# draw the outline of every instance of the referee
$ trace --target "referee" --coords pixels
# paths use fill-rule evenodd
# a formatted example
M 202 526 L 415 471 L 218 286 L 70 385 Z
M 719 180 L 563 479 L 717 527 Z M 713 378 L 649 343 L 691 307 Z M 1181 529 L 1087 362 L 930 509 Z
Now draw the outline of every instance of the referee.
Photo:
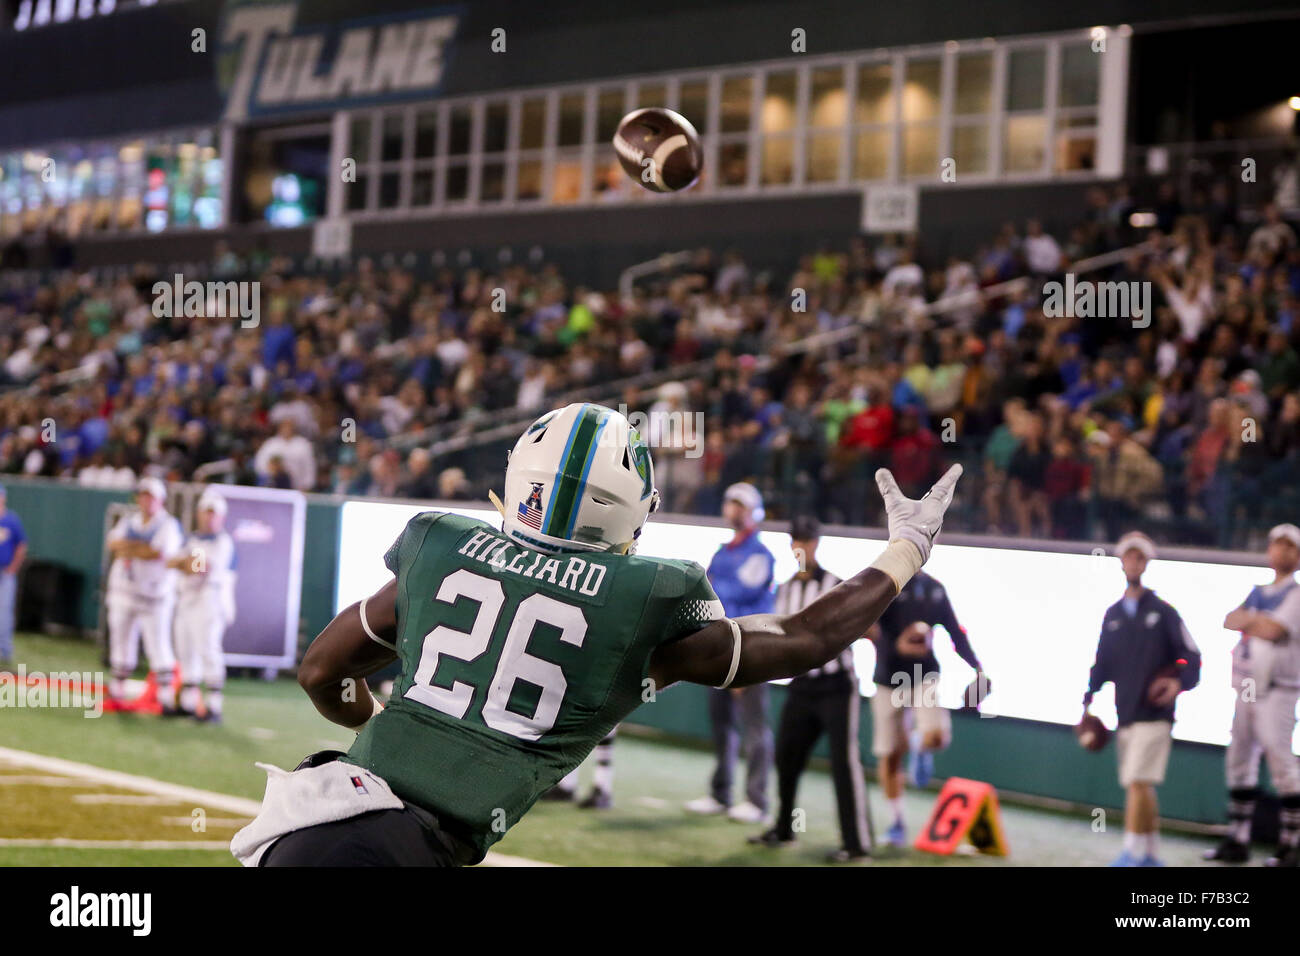
M 799 779 L 817 742 L 824 732 L 829 736 L 832 770 L 842 847 L 828 855 L 827 862 L 849 862 L 870 856 L 872 830 L 858 744 L 859 698 L 851 648 L 846 648 L 838 657 L 791 681 L 778 728 L 775 750 L 779 803 L 775 826 L 749 840 L 773 848 L 794 842 L 795 802 Z M 815 556 L 821 529 L 812 517 L 797 517 L 791 524 L 791 545 L 801 570 L 778 588 L 773 612 L 777 614 L 792 614 L 802 609 L 841 581 L 817 563 Z

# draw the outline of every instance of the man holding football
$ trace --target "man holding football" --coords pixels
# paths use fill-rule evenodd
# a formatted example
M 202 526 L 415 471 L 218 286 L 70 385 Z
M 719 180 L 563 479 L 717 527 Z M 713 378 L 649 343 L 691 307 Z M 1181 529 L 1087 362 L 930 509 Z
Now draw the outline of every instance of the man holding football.
M 247 865 L 455 865 L 478 862 L 540 796 L 579 763 L 612 727 L 642 703 L 644 690 L 686 681 L 727 689 L 793 676 L 832 660 L 865 632 L 928 558 L 962 469 L 954 465 L 919 502 L 905 498 L 887 470 L 876 473 L 888 518 L 890 542 L 873 564 L 794 614 L 726 618 L 702 568 L 692 562 L 635 556 L 642 525 L 658 504 L 648 446 L 623 415 L 595 404 L 573 404 L 546 414 L 529 427 L 509 455 L 500 528 L 452 514 L 429 512 L 413 517 L 385 557 L 395 579 L 337 616 L 309 648 L 298 679 L 322 716 L 359 733 L 349 752 L 310 756 L 293 774 L 271 767 L 262 813 L 232 841 L 232 853 Z M 398 659 L 402 667 L 387 708 L 378 705 L 363 678 Z M 533 483 L 541 483 L 542 515 L 537 529 L 527 504 Z
M 165 510 L 166 489 L 160 478 L 142 477 L 136 485 L 136 509 L 117 523 L 107 535 L 107 548 L 112 559 L 107 581 L 106 598 L 111 675 L 108 697 L 113 707 L 123 704 L 127 679 L 136 668 L 140 642 L 144 644 L 145 652 L 163 698 L 164 711 L 172 711 L 175 701 L 172 693 L 175 659 L 171 629 L 177 574 L 166 563 L 177 554 L 183 543 L 183 533 L 176 518 Z
M 893 818 L 885 838 L 892 846 L 901 847 L 906 841 L 903 805 L 904 757 L 910 755 L 910 775 L 913 786 L 926 787 L 933 772 L 933 754 L 951 744 L 951 716 L 936 698 L 941 667 L 932 646 L 933 626 L 942 626 L 952 642 L 954 650 L 976 673 L 976 682 L 983 696 L 991 687 L 978 658 L 956 616 L 943 584 L 923 571 L 912 577 L 869 634 L 876 648 L 875 693 L 871 699 L 873 734 L 872 749 L 879 762 L 878 775 Z
M 1108 682 L 1114 683 L 1119 728 L 1117 738 L 1120 783 L 1126 792 L 1124 841 L 1122 851 L 1112 866 L 1161 866 L 1158 857 L 1158 807 L 1155 787 L 1163 782 L 1171 749 L 1176 697 L 1198 685 L 1201 665 L 1200 653 L 1177 611 L 1142 584 L 1142 575 L 1156 555 L 1155 544 L 1144 534 L 1132 531 L 1121 538 L 1116 548 L 1127 583 L 1122 598 L 1107 610 L 1083 701 L 1085 718 L 1094 695 Z

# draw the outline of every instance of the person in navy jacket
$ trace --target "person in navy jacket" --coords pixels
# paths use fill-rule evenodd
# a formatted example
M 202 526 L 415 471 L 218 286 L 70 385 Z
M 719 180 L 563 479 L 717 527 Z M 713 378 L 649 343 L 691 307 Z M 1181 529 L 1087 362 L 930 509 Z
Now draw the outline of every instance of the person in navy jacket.
M 773 761 L 773 734 L 768 722 L 768 685 L 759 684 L 738 690 L 710 690 L 710 712 L 717 763 L 711 781 L 711 794 L 688 802 L 685 807 L 692 812 L 708 814 L 725 813 L 733 820 L 752 824 L 765 821 L 768 808 L 767 783 Z M 732 540 L 718 548 L 709 566 L 707 576 L 728 617 L 770 613 L 774 605 L 774 555 L 759 541 L 758 526 L 764 515 L 761 495 L 752 484 L 738 483 L 726 488 L 721 514 L 733 530 Z M 743 747 L 748 759 L 745 801 L 732 806 L 733 770 L 743 731 Z
M 1148 563 L 1156 557 L 1155 544 L 1144 534 L 1132 531 L 1122 537 L 1116 548 L 1127 582 L 1123 597 L 1106 611 L 1084 702 L 1085 714 L 1094 696 L 1106 682 L 1113 682 L 1118 723 L 1117 743 L 1120 783 L 1126 790 L 1124 850 L 1112 866 L 1158 866 L 1158 810 L 1155 786 L 1163 782 L 1171 750 L 1176 697 L 1200 682 L 1201 654 L 1177 611 L 1140 582 Z

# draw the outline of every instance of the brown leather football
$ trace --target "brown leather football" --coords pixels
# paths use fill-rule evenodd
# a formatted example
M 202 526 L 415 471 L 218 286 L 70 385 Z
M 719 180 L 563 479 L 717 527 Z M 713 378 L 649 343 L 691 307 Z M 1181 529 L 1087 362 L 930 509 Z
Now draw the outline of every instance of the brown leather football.
M 626 173 L 635 181 L 648 190 L 659 192 L 672 192 L 686 189 L 697 181 L 703 166 L 703 152 L 697 132 L 689 120 L 674 111 L 662 108 L 645 108 L 634 111 L 622 119 L 613 139 L 613 146 Z
M 1147 694 L 1147 702 L 1153 705 L 1158 705 L 1153 696 L 1154 686 L 1157 680 L 1163 678 L 1172 677 L 1177 678 L 1179 675 L 1179 668 L 1177 664 L 1172 664 L 1164 666 L 1154 675 L 1148 687 Z
M 1073 730 L 1081 746 L 1090 751 L 1096 752 L 1105 748 L 1111 736 L 1111 731 L 1093 714 L 1087 712 Z

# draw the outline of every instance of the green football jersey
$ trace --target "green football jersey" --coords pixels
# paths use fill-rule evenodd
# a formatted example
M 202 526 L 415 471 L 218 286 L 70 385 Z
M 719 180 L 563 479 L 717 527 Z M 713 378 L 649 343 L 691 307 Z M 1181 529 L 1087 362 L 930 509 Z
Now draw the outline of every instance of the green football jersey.
M 481 857 L 549 788 L 578 765 L 607 733 L 647 698 L 649 660 L 656 646 L 689 635 L 724 614 L 702 568 L 693 562 L 601 553 L 549 554 L 521 547 L 484 522 L 448 513 L 429 512 L 413 517 L 384 559 L 397 578 L 397 644 L 402 669 L 387 708 L 368 723 L 347 758 L 384 778 L 398 796 L 437 815 L 449 831 L 474 845 Z

